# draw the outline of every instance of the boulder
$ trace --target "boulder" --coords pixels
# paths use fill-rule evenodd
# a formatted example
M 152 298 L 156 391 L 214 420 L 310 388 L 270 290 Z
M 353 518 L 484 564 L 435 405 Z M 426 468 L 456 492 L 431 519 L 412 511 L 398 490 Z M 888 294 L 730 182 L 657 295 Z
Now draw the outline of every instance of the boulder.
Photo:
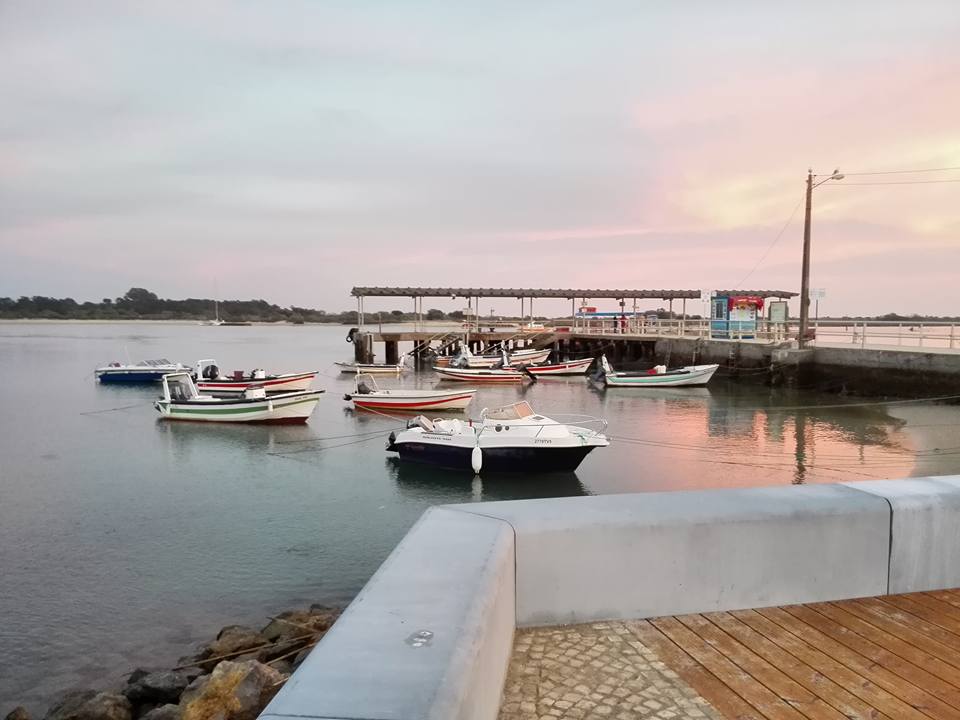
M 181 720 L 181 710 L 178 704 L 166 704 L 160 706 L 141 716 L 140 720 Z
M 270 666 L 283 675 L 288 677 L 293 671 L 292 663 L 287 660 L 278 660 L 270 663 Z
M 254 629 L 246 626 L 233 625 L 223 628 L 217 636 L 216 640 L 207 646 L 209 653 L 208 657 L 217 657 L 255 648 L 267 644 L 268 640 L 260 633 Z
M 97 693 L 93 691 L 77 691 L 66 694 L 61 701 L 52 707 L 45 716 L 45 720 L 132 720 L 132 707 L 130 701 L 121 694 L 105 692 Z
M 18 706 L 5 716 L 4 720 L 31 720 L 31 715 L 23 706 Z
M 129 683 L 122 692 L 133 704 L 151 703 L 159 705 L 178 702 L 180 696 L 190 683 L 191 679 L 187 674 L 177 671 L 161 671 L 139 675 L 135 681 Z
M 183 694 L 180 701 L 181 720 L 254 720 L 276 693 L 285 677 L 272 668 L 256 661 L 250 660 L 243 662 L 221 661 L 210 675 L 200 677 L 192 683 Z
M 296 655 L 292 663 L 292 669 L 295 670 L 299 667 L 309 654 L 312 648 L 306 648 Z

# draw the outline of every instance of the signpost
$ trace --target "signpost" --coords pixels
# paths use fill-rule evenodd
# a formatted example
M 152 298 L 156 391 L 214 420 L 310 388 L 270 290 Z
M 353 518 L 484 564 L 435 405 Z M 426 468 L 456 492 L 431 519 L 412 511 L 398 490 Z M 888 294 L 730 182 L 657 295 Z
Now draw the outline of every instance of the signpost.
M 809 298 L 815 301 L 815 320 L 817 320 L 819 316 L 819 303 L 820 299 L 824 298 L 826 294 L 825 288 L 809 288 Z

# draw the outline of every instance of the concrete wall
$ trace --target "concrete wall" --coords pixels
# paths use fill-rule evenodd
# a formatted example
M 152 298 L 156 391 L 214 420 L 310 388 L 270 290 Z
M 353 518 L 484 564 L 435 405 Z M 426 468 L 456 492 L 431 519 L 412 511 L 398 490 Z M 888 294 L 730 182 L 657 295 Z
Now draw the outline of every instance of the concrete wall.
M 260 718 L 309 718 L 365 720 L 461 719 L 477 720 L 495 718 L 512 646 L 515 625 L 514 550 L 512 528 L 503 521 L 442 509 L 430 509 L 410 531 L 328 633 L 266 709 Z
M 570 623 L 778 605 L 954 587 L 960 587 L 960 476 L 808 486 L 642 494 L 469 504 L 432 509 L 423 515 L 261 717 L 374 720 L 454 719 L 493 720 L 497 714 L 515 626 Z
M 516 529 L 517 620 L 520 625 L 544 625 L 587 622 L 600 619 L 653 617 L 672 614 L 726 610 L 884 594 L 887 590 L 890 512 L 888 503 L 877 496 L 835 485 L 641 494 L 486 503 L 480 506 L 485 515 L 506 520 Z M 453 506 L 468 512 L 478 505 Z
M 918 394 L 924 396 L 953 394 L 960 393 L 960 353 L 936 352 L 927 352 L 920 350 L 890 350 L 826 347 L 815 347 L 813 355 L 813 362 L 809 368 L 813 382 L 824 383 L 858 394 L 867 395 L 896 395 L 909 396 Z

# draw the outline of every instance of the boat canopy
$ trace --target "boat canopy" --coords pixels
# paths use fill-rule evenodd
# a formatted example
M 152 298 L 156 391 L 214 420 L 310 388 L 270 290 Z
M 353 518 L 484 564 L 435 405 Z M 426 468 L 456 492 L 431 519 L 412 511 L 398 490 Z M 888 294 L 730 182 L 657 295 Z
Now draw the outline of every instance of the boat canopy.
M 197 398 L 199 394 L 192 380 L 191 376 L 187 373 L 175 373 L 162 376 L 165 390 L 166 399 L 169 401 L 187 401 Z
M 504 421 L 517 420 L 535 415 L 534 411 L 526 400 L 517 403 L 485 412 L 484 417 L 491 420 L 500 420 Z

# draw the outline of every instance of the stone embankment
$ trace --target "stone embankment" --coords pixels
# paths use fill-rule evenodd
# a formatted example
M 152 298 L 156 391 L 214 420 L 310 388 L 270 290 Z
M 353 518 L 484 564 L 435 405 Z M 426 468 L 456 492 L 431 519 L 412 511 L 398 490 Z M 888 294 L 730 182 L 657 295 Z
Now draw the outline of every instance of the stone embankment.
M 194 654 L 181 658 L 175 668 L 164 670 L 137 669 L 133 671 L 122 686 L 102 691 L 78 690 L 67 692 L 43 715 L 43 720 L 254 720 L 338 617 L 340 610 L 314 605 L 308 610 L 287 611 L 276 616 L 261 630 L 235 624 L 223 628 L 212 642 L 199 646 Z M 16 706 L 4 720 L 35 720 L 25 708 Z

